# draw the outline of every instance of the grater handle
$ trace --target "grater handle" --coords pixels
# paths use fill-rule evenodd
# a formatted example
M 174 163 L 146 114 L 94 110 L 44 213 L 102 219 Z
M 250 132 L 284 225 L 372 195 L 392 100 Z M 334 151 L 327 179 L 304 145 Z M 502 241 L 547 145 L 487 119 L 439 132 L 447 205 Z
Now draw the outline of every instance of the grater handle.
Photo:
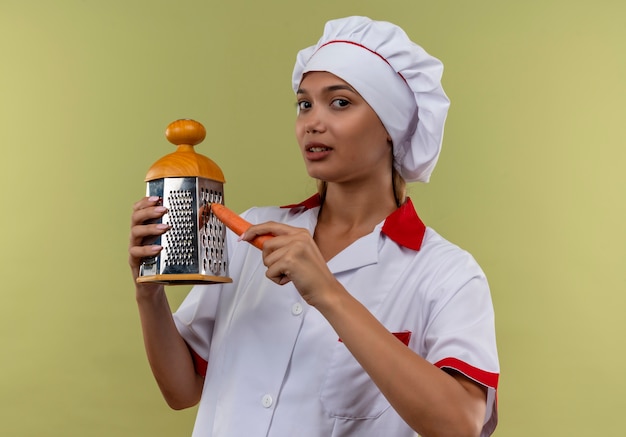
M 232 231 L 239 236 L 243 234 L 252 224 L 248 222 L 233 211 L 229 209 L 222 204 L 216 203 L 211 203 L 211 210 L 217 218 L 221 221 Z M 249 242 L 251 244 L 262 250 L 264 242 L 273 237 L 272 235 L 260 235 Z
M 206 136 L 206 130 L 202 124 L 192 119 L 180 119 L 168 124 L 165 135 L 169 142 L 177 146 L 182 145 L 187 145 L 194 146 L 202 142 Z

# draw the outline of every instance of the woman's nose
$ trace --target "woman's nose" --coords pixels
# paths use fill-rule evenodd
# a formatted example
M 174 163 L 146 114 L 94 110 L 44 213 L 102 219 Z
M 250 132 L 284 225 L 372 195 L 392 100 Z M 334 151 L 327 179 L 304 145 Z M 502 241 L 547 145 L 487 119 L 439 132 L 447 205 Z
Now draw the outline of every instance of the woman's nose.
M 321 117 L 318 111 L 313 110 L 308 113 L 304 123 L 305 133 L 316 133 L 320 132 L 324 130 L 324 125 Z

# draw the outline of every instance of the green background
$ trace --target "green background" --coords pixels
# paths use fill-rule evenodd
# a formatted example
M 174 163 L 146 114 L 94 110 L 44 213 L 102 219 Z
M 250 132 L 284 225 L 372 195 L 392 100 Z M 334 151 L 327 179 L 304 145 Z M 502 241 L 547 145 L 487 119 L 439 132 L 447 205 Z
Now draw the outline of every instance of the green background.
M 423 219 L 447 238 L 472 252 L 486 271 L 492 288 L 502 371 L 499 392 L 500 422 L 497 437 L 623 435 L 626 386 L 626 292 L 626 129 L 626 25 L 626 2 L 619 0 L 434 1 L 366 0 L 268 1 L 63 0 L 53 1 L 0 0 L 0 272 L 0 435 L 5 436 L 182 436 L 190 434 L 196 410 L 170 411 L 161 398 L 145 359 L 127 259 L 128 226 L 132 204 L 145 193 L 144 176 L 152 162 L 174 149 L 163 136 L 167 125 L 178 118 L 195 118 L 207 127 L 207 139 L 196 149 L 218 163 L 226 175 L 225 202 L 239 212 L 253 205 L 284 204 L 304 199 L 316 189 L 304 171 L 293 134 L 295 99 L 289 85 L 296 51 L 317 41 L 326 20 L 352 14 L 395 22 L 445 64 L 444 86 L 452 101 L 441 158 L 430 184 L 410 186 L 410 194 Z M 174 308 L 189 290 L 185 286 L 167 289 Z

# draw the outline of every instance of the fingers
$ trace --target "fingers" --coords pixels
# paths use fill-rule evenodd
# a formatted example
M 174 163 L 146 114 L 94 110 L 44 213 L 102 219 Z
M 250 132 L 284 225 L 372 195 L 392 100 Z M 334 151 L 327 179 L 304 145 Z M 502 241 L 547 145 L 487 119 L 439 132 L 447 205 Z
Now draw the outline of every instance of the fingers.
M 292 281 L 290 273 L 286 268 L 282 268 L 275 264 L 271 264 L 267 269 L 265 274 L 268 279 L 279 285 L 284 285 Z
M 292 281 L 300 292 L 310 288 L 315 288 L 315 283 L 320 279 L 327 267 L 314 240 L 307 229 L 297 228 L 280 225 L 270 224 L 266 227 L 261 225 L 257 228 L 258 232 L 272 231 L 277 236 L 265 242 L 263 249 L 263 263 L 267 267 L 266 276 L 275 283 L 282 285 Z
M 162 235 L 169 230 L 170 226 L 157 222 L 168 210 L 161 205 L 161 199 L 155 196 L 151 197 L 145 197 L 133 205 L 133 212 L 131 218 L 131 226 L 129 242 L 129 263 L 133 269 L 139 266 L 142 258 L 155 256 L 163 249 L 158 245 L 152 245 L 158 237 Z
M 242 240 L 249 242 L 260 236 L 271 235 L 277 236 L 282 235 L 286 235 L 291 233 L 299 229 L 290 226 L 275 222 L 267 222 L 253 225 L 248 228 L 241 237 Z
M 156 239 L 170 229 L 169 225 L 161 223 L 142 223 L 131 227 L 130 238 L 130 246 L 133 246 L 137 245 L 142 246 L 154 243 Z
M 145 197 L 133 205 L 133 213 L 131 217 L 131 227 L 138 224 L 142 224 L 147 221 L 157 219 L 163 216 L 167 210 L 166 208 L 162 206 L 160 197 L 153 196 L 151 197 Z
M 259 240 L 263 241 L 262 249 L 264 253 L 264 258 L 276 251 L 280 248 L 298 242 L 300 242 L 306 245 L 311 245 L 315 246 L 311 235 L 307 229 L 294 227 L 276 222 L 267 222 L 254 225 L 247 229 L 241 237 L 241 241 L 254 242 Z M 274 258 L 279 256 L 275 254 Z
M 293 243 L 297 240 L 311 239 L 309 232 L 307 230 L 293 227 L 272 221 L 250 226 L 241 236 L 241 240 L 255 245 L 263 251 L 263 263 L 267 267 L 266 276 L 275 283 L 282 285 L 291 281 L 289 272 L 288 261 L 289 253 L 294 251 Z
M 143 231 L 139 229 L 135 229 L 136 227 L 151 224 L 150 222 L 156 222 L 167 212 L 166 208 L 162 206 L 160 198 L 155 196 L 151 197 L 146 197 L 133 205 L 133 212 L 131 216 L 131 235 L 136 237 L 148 235 L 146 227 Z
M 240 236 L 240 240 L 246 241 L 259 249 L 263 250 L 267 241 L 272 239 L 278 235 L 288 235 L 294 228 L 274 222 L 267 222 L 265 223 L 251 226 Z
M 129 249 L 129 263 L 131 267 L 135 268 L 140 266 L 142 259 L 156 256 L 162 249 L 162 247 L 158 245 L 151 245 L 147 246 L 131 246 Z

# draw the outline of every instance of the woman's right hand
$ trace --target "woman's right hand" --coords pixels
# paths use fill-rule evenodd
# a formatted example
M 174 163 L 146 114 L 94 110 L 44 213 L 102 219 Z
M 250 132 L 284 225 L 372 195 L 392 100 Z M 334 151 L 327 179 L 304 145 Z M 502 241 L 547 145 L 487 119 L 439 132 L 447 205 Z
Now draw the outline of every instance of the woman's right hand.
M 133 278 L 135 282 L 139 274 L 139 269 L 143 258 L 156 256 L 162 250 L 162 246 L 153 244 L 157 238 L 169 230 L 169 225 L 162 223 L 154 223 L 154 221 L 161 218 L 168 210 L 161 205 L 161 198 L 154 196 L 150 197 L 145 197 L 134 204 L 131 219 L 131 227 L 129 247 L 129 263 Z M 150 288 L 150 285 L 160 287 L 158 284 L 144 284 Z

